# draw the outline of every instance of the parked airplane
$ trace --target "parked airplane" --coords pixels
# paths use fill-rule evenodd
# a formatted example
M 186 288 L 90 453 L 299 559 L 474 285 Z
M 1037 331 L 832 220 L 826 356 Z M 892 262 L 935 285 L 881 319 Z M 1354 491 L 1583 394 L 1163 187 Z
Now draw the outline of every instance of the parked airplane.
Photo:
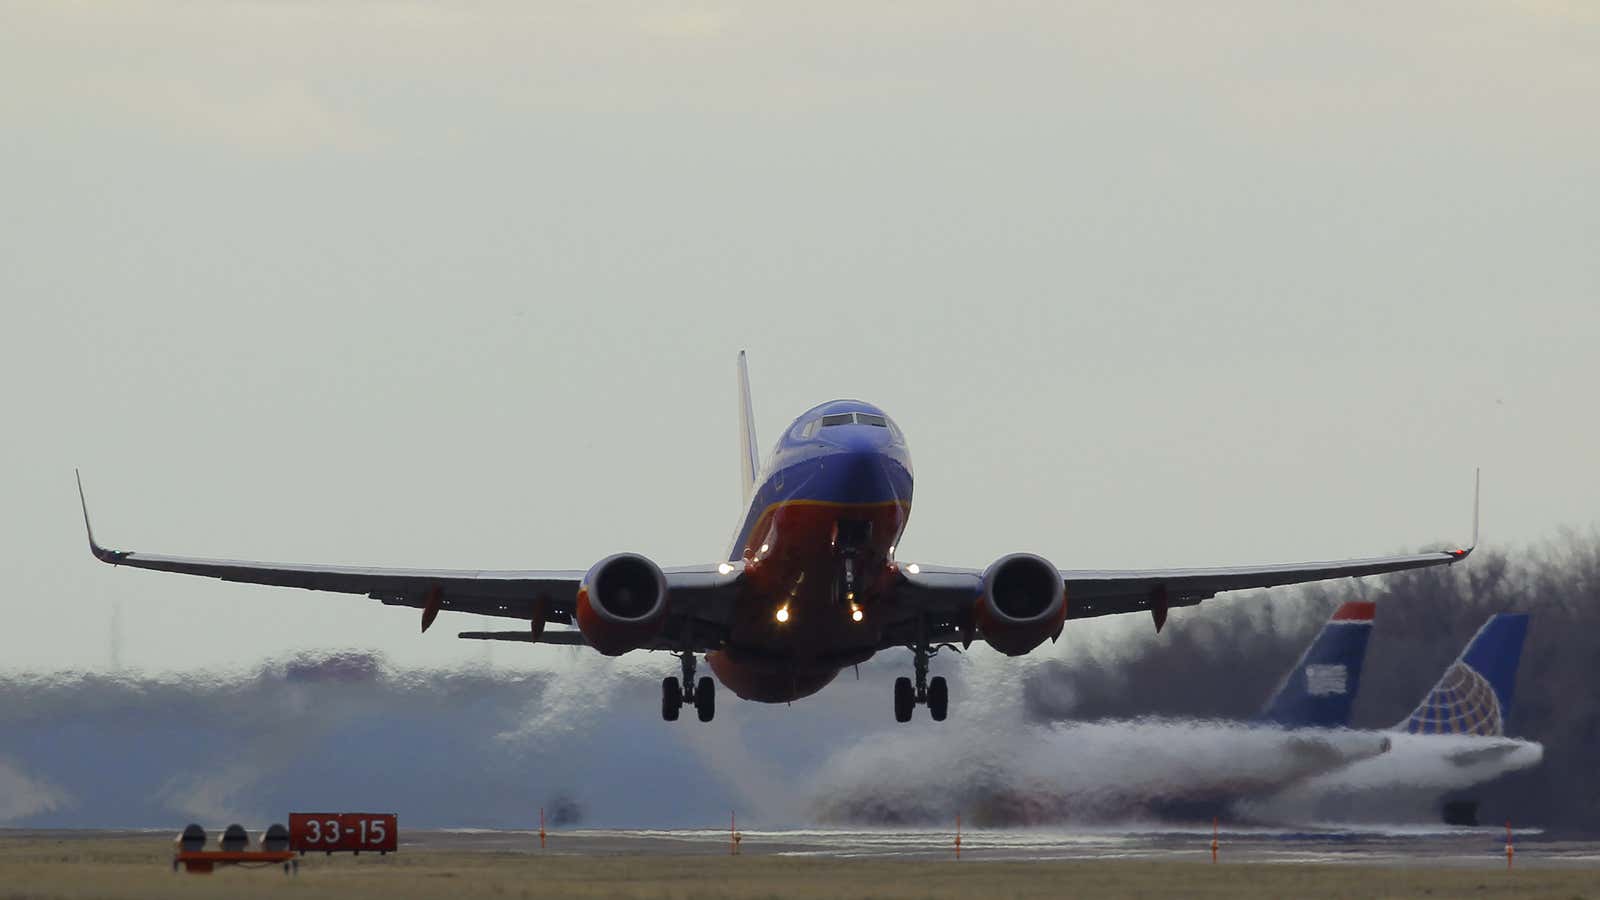
M 841 671 L 893 646 L 912 650 L 914 678 L 899 677 L 894 686 L 895 719 L 909 722 L 916 704 L 927 705 L 934 720 L 946 719 L 949 689 L 943 677 L 928 678 L 929 661 L 939 650 L 980 637 L 1005 655 L 1020 656 L 1059 636 L 1067 619 L 1147 611 L 1159 632 L 1171 608 L 1194 605 L 1220 592 L 1376 574 L 1454 563 L 1467 557 L 1472 548 L 1342 561 L 1229 567 L 1128 570 L 1062 570 L 1034 553 L 1008 553 L 984 569 L 925 566 L 897 561 L 895 551 L 910 514 L 913 478 L 905 434 L 881 409 L 859 400 L 836 400 L 810 409 L 788 427 L 764 464 L 758 458 L 745 356 L 739 353 L 741 482 L 749 506 L 726 558 L 713 564 L 664 569 L 640 554 L 618 552 L 583 570 L 443 570 L 283 564 L 170 556 L 106 549 L 96 542 L 83 504 L 91 551 L 104 563 L 245 582 L 367 595 L 385 604 L 419 608 L 424 632 L 442 609 L 529 622 L 521 631 L 460 633 L 462 638 L 586 645 L 613 657 L 637 649 L 667 650 L 680 658 L 682 678 L 663 679 L 662 718 L 675 721 L 682 706 L 694 705 L 702 722 L 714 718 L 715 690 L 710 677 L 695 678 L 697 654 L 703 654 L 720 680 L 742 698 L 769 703 L 788 702 L 820 691 Z M 576 624 L 576 631 L 546 631 L 547 623 Z

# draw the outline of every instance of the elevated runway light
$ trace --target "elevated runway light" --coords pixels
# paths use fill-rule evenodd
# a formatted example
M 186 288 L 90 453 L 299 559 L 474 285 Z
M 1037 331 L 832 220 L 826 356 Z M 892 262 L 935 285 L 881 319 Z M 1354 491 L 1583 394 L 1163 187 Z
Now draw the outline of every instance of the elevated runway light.
M 788 622 L 790 617 L 789 606 L 786 604 L 777 610 L 775 616 L 776 620 L 780 625 Z

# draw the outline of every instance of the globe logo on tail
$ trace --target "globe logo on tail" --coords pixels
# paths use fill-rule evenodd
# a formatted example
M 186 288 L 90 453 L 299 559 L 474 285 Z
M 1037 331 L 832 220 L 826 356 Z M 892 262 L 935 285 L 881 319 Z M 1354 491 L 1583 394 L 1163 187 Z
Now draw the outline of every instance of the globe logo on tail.
M 1491 736 L 1503 736 L 1503 723 L 1499 701 L 1491 685 L 1483 675 L 1461 662 L 1455 662 L 1439 683 L 1407 721 L 1404 729 L 1411 734 L 1449 734 Z

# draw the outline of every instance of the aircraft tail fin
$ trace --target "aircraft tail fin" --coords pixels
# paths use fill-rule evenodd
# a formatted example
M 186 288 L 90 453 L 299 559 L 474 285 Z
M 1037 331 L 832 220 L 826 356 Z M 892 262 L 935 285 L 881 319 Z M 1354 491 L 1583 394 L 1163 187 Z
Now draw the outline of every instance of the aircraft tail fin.
M 1288 728 L 1339 728 L 1348 726 L 1353 702 L 1357 692 L 1373 622 L 1376 604 L 1369 601 L 1351 601 L 1340 606 L 1286 677 L 1260 714 L 1260 721 Z
M 1468 644 L 1463 652 L 1407 719 L 1396 726 L 1395 730 L 1416 734 L 1464 734 L 1503 737 L 1512 707 L 1516 675 L 1529 622 L 1529 614 L 1502 613 L 1490 617 Z
M 748 499 L 753 491 L 759 466 L 759 454 L 754 427 L 751 393 L 745 351 L 741 350 L 738 355 L 737 365 L 739 384 L 740 414 L 741 488 L 744 497 Z

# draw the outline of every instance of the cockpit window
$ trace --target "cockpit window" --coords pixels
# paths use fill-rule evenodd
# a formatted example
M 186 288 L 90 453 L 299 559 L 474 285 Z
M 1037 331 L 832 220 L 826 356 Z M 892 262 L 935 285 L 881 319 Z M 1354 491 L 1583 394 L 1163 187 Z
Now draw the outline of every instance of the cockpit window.
M 841 425 L 855 424 L 889 428 L 889 424 L 884 416 L 875 414 L 859 413 L 841 413 L 822 416 L 820 422 L 822 427 Z

